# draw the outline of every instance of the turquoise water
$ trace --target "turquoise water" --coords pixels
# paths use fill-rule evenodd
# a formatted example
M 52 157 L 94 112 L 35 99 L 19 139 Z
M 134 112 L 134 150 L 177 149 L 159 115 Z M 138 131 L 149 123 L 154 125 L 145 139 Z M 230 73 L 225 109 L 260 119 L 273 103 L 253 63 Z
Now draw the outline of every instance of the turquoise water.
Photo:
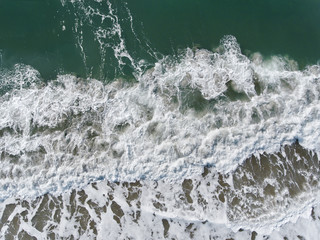
M 197 1 L 147 0 L 125 1 L 109 1 L 121 27 L 121 38 L 124 42 L 126 49 L 133 59 L 138 61 L 142 59 L 147 62 L 146 67 L 152 66 L 157 60 L 165 55 L 177 56 L 181 49 L 197 47 L 211 50 L 219 45 L 220 39 L 225 35 L 231 34 L 237 38 L 243 52 L 248 55 L 254 52 L 261 52 L 264 56 L 277 55 L 286 55 L 298 61 L 300 67 L 317 62 L 320 58 L 320 2 L 315 0 L 289 0 L 279 1 L 271 0 L 267 1 L 239 0 L 216 1 L 202 0 Z M 112 19 L 106 18 L 103 23 L 100 15 L 108 15 L 109 11 L 107 2 L 79 1 L 74 2 L 53 0 L 42 1 L 30 0 L 26 1 L 10 0 L 1 0 L 0 5 L 0 35 L 1 67 L 9 68 L 18 63 L 24 63 L 30 65 L 39 70 L 44 79 L 51 79 L 60 73 L 72 73 L 80 76 L 111 80 L 122 75 L 130 76 L 136 69 L 131 60 L 123 58 L 124 63 L 121 67 L 117 66 L 119 60 L 114 57 L 114 45 L 120 42 L 119 37 L 114 35 L 101 38 L 102 45 L 98 42 L 97 31 L 100 27 L 105 30 L 114 26 Z M 99 15 L 93 13 L 99 11 Z

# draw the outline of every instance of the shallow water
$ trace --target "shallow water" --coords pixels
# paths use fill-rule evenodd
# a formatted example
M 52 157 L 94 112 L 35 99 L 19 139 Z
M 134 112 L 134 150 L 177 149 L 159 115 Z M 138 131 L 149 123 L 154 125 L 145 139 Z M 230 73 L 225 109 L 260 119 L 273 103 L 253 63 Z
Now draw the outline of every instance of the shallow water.
M 319 226 L 319 208 L 312 205 L 317 201 L 319 193 L 319 185 L 318 181 L 320 174 L 318 155 L 301 147 L 298 142 L 290 146 L 284 146 L 280 152 L 250 157 L 233 171 L 227 174 L 219 173 L 212 167 L 205 167 L 201 175 L 195 176 L 191 179 L 185 179 L 177 183 L 143 180 L 132 182 L 113 182 L 107 181 L 95 182 L 81 189 L 72 190 L 57 196 L 46 194 L 35 199 L 24 199 L 6 200 L 1 209 L 1 232 L 7 240 L 15 237 L 30 239 L 34 236 L 50 239 L 65 238 L 71 239 L 94 238 L 102 239 L 106 237 L 126 239 L 137 239 L 142 236 L 146 239 L 180 238 L 197 239 L 208 238 L 227 239 L 265 239 L 269 236 L 273 239 L 288 237 L 303 239 L 315 239 L 319 228 L 313 229 L 313 233 L 309 232 L 311 228 L 297 228 L 293 230 L 290 226 L 291 221 L 297 222 L 292 226 L 299 225 L 299 221 L 312 227 Z

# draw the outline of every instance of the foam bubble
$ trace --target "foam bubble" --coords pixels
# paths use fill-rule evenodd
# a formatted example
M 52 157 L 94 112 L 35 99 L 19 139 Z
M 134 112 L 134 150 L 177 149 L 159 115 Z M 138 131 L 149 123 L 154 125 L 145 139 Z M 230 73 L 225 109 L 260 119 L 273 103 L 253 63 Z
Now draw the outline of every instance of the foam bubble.
M 8 70 L 3 68 L 0 68 L 0 94 L 2 95 L 9 91 L 16 89 L 28 88 L 40 83 L 40 75 L 38 71 L 27 65 L 20 64 L 16 64 L 11 68 L 13 69 Z M 0 64 L 1 62 L 1 51 L 0 53 Z M 1 63 L 0 66 L 1 67 Z

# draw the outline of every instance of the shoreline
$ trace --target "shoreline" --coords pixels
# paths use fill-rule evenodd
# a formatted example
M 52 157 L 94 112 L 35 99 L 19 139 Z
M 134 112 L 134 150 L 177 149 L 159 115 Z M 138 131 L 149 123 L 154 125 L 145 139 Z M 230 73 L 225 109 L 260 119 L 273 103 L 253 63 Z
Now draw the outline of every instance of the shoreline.
M 316 222 L 317 209 L 317 203 L 307 207 L 303 205 L 311 198 L 315 192 L 319 192 L 319 184 L 317 178 L 320 174 L 318 155 L 302 147 L 297 141 L 291 145 L 286 145 L 279 152 L 272 154 L 261 154 L 260 159 L 254 156 L 248 159 L 233 172 L 229 174 L 222 174 L 215 171 L 213 167 L 204 167 L 203 173 L 195 179 L 184 179 L 181 185 L 174 185 L 159 181 L 113 182 L 105 181 L 95 182 L 82 189 L 74 189 L 58 196 L 46 194 L 31 201 L 18 199 L 0 208 L 1 218 L 0 232 L 6 236 L 25 236 L 41 233 L 52 239 L 59 237 L 70 237 L 76 239 L 86 235 L 90 238 L 100 237 L 108 231 L 108 226 L 112 226 L 129 235 L 132 224 L 136 224 L 135 230 L 138 232 L 145 228 L 157 229 L 158 226 L 164 233 L 159 235 L 162 239 L 173 235 L 172 229 L 177 227 L 179 234 L 188 234 L 196 239 L 204 228 L 211 231 L 214 229 L 221 234 L 226 231 L 234 237 L 246 234 L 254 239 L 265 231 L 257 225 L 256 229 L 244 226 L 244 222 L 249 223 L 259 222 L 269 226 L 271 221 L 275 225 L 283 222 L 275 228 L 268 226 L 270 233 L 291 223 L 290 217 L 295 211 L 306 207 L 305 211 L 310 210 L 309 220 Z M 69 225 L 73 230 L 65 231 L 60 229 Z M 305 178 L 308 174 L 315 179 Z M 185 224 L 185 230 L 178 224 Z M 155 220 L 148 223 L 149 217 Z M 292 185 L 292 179 L 297 181 Z M 296 221 L 301 217 L 295 216 Z M 233 230 L 239 228 L 237 232 Z

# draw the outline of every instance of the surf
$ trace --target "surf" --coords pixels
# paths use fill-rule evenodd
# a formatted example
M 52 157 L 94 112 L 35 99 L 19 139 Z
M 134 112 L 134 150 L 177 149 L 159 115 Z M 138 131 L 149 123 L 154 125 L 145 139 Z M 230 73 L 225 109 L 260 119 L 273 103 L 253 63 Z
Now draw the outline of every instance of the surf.
M 252 154 L 277 152 L 282 145 L 289 144 L 298 139 L 301 145 L 311 150 L 318 151 L 318 140 L 319 90 L 318 85 L 320 69 L 318 65 L 311 66 L 302 71 L 298 70 L 294 61 L 279 57 L 267 59 L 256 53 L 251 60 L 240 52 L 240 48 L 234 37 L 229 36 L 222 40 L 219 52 L 187 49 L 176 62 L 168 56 L 157 63 L 134 82 L 118 80 L 108 84 L 92 79 L 86 80 L 70 75 L 62 75 L 44 85 L 38 83 L 24 89 L 22 82 L 37 82 L 38 72 L 30 67 L 18 67 L 8 75 L 7 81 L 19 87 L 1 96 L 1 160 L 5 166 L 1 171 L 3 200 L 13 195 L 24 196 L 38 196 L 49 191 L 57 194 L 74 187 L 84 186 L 91 181 L 102 179 L 114 181 L 132 181 L 143 178 L 157 180 L 177 181 L 200 173 L 204 165 L 211 165 L 221 172 L 230 172 Z

